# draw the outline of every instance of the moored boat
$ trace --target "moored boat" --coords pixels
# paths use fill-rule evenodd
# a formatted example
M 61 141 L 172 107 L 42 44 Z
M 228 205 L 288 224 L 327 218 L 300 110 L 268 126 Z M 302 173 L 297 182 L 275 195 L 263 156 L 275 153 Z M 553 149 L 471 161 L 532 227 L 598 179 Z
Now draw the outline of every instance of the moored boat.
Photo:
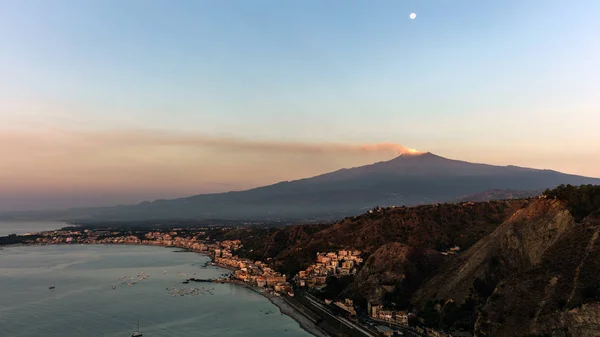
M 140 332 L 139 325 L 139 319 L 138 322 L 138 326 L 137 330 L 132 333 L 132 337 L 140 337 L 144 335 Z

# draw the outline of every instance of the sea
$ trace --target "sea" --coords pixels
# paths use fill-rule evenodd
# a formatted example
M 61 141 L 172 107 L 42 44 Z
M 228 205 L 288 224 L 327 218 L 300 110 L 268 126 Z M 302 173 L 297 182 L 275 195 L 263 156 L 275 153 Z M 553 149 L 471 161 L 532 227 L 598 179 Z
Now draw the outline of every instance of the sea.
M 22 235 L 31 232 L 31 233 L 45 231 L 54 230 L 69 226 L 70 225 L 64 222 L 56 221 L 30 221 L 22 220 L 6 221 L 2 220 L 0 223 L 0 237 L 5 236 L 12 234 Z
M 10 246 L 0 250 L 0 337 L 53 336 L 68 337 L 92 336 L 130 337 L 138 326 L 144 337 L 215 336 L 307 337 L 312 335 L 302 329 L 296 321 L 280 312 L 268 299 L 250 289 L 233 284 L 181 282 L 189 277 L 202 278 L 216 278 L 231 271 L 211 266 L 208 256 L 190 252 L 182 252 L 175 248 L 129 245 L 74 245 Z

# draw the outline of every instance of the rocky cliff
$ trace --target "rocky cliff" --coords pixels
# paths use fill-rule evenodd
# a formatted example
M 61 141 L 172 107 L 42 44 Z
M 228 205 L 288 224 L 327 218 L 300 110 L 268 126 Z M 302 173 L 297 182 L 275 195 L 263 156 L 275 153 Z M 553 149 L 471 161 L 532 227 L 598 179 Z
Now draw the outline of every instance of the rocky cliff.
M 600 330 L 600 231 L 600 187 L 584 186 L 577 188 L 569 186 L 546 192 L 546 198 L 531 199 L 525 207 L 515 212 L 489 235 L 483 238 L 464 253 L 448 260 L 431 279 L 423 284 L 413 297 L 413 301 L 424 317 L 432 317 L 428 323 L 444 328 L 455 327 L 468 321 L 477 336 L 600 336 Z
M 538 263 L 528 270 L 520 274 L 516 274 L 500 282 L 486 303 L 475 325 L 475 331 L 482 336 L 509 336 L 522 335 L 543 336 L 547 335 L 558 336 L 600 336 L 600 278 L 600 212 L 596 212 L 584 219 L 582 223 L 571 226 L 568 232 L 562 234 L 542 255 Z
M 415 296 L 415 303 L 422 303 L 428 300 L 452 300 L 461 305 L 467 298 L 473 289 L 483 296 L 492 291 L 498 282 L 509 275 L 521 272 L 539 263 L 544 252 L 566 231 L 574 225 L 573 218 L 560 200 L 537 199 L 529 202 L 526 206 L 513 214 L 492 233 L 482 239 L 467 251 L 450 260 L 438 274 L 423 286 Z

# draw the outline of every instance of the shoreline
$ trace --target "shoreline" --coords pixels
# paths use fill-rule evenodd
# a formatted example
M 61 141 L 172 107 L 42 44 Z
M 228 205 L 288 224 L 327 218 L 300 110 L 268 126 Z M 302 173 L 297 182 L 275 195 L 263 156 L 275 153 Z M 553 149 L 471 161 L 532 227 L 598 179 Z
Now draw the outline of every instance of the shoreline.
M 244 287 L 262 296 L 267 299 L 280 310 L 281 314 L 288 316 L 298 323 L 301 329 L 316 337 L 332 337 L 320 328 L 308 318 L 299 310 L 292 305 L 283 297 L 272 294 L 267 290 L 263 288 L 259 288 L 238 280 L 234 280 L 226 283 Z M 213 258 L 208 254 L 199 253 L 199 254 L 208 256 L 213 264 L 213 266 L 233 272 L 233 270 L 228 267 L 215 263 Z M 197 252 L 190 251 L 190 252 L 197 253 Z
M 316 337 L 330 337 L 330 335 L 323 331 L 300 311 L 293 306 L 283 297 L 274 295 L 264 289 L 258 288 L 244 282 L 237 280 L 226 283 L 242 286 L 264 297 L 277 307 L 282 314 L 288 316 L 298 323 L 301 329 Z M 173 252 L 187 252 L 202 255 L 208 257 L 211 262 L 212 266 L 232 272 L 234 272 L 234 270 L 222 265 L 215 263 L 213 257 L 208 253 L 195 251 L 183 248 L 177 247 L 155 245 L 133 244 L 113 244 L 117 245 L 140 246 L 170 248 L 178 248 L 183 250 Z M 53 244 L 33 243 L 25 244 L 20 243 L 16 244 L 5 245 L 2 247 L 15 247 L 38 246 L 67 245 L 99 245 L 90 243 L 82 244 L 71 244 L 69 243 Z M 108 244 L 99 244 L 102 245 L 110 245 Z
M 266 291 L 260 291 L 263 290 L 244 283 L 233 283 L 236 284 L 241 285 L 268 299 L 272 304 L 279 308 L 280 312 L 296 321 L 302 329 L 316 337 L 330 337 L 330 335 L 325 332 L 316 325 L 301 312 L 295 308 L 283 297 L 274 295 Z
M 75 228 L 81 227 L 81 225 L 69 222 L 58 220 L 41 220 L 41 221 L 22 219 L 5 219 L 0 221 L 0 223 L 26 223 L 37 223 L 42 222 L 51 225 L 45 228 L 34 228 L 25 226 L 25 230 L 21 227 L 17 228 L 0 228 L 0 232 L 5 231 L 6 233 L 0 234 L 0 237 L 7 237 L 10 235 L 24 236 L 28 233 L 34 233 L 51 232 L 65 230 L 69 230 Z

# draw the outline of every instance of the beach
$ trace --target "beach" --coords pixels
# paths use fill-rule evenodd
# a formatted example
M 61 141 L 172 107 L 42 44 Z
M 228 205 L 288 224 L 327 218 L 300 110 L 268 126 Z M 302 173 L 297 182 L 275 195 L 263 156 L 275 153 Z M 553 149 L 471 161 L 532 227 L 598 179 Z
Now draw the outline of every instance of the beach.
M 309 319 L 298 309 L 294 307 L 284 298 L 280 296 L 275 295 L 267 291 L 260 291 L 263 290 L 248 285 L 244 285 L 248 288 L 264 296 L 268 299 L 276 306 L 280 309 L 281 313 L 286 315 L 290 317 L 295 320 L 299 324 L 301 328 L 317 337 L 329 337 L 330 335 L 325 332 L 321 329 Z
M 280 309 L 281 313 L 290 317 L 296 321 L 300 326 L 303 329 L 307 332 L 317 337 L 329 337 L 331 336 L 321 329 L 301 312 L 302 309 L 297 308 L 291 305 L 284 297 L 275 295 L 264 288 L 259 288 L 238 280 L 235 280 L 227 282 L 242 286 L 243 286 L 263 296 Z M 222 269 L 231 270 L 229 267 L 223 266 L 217 264 L 215 265 Z

